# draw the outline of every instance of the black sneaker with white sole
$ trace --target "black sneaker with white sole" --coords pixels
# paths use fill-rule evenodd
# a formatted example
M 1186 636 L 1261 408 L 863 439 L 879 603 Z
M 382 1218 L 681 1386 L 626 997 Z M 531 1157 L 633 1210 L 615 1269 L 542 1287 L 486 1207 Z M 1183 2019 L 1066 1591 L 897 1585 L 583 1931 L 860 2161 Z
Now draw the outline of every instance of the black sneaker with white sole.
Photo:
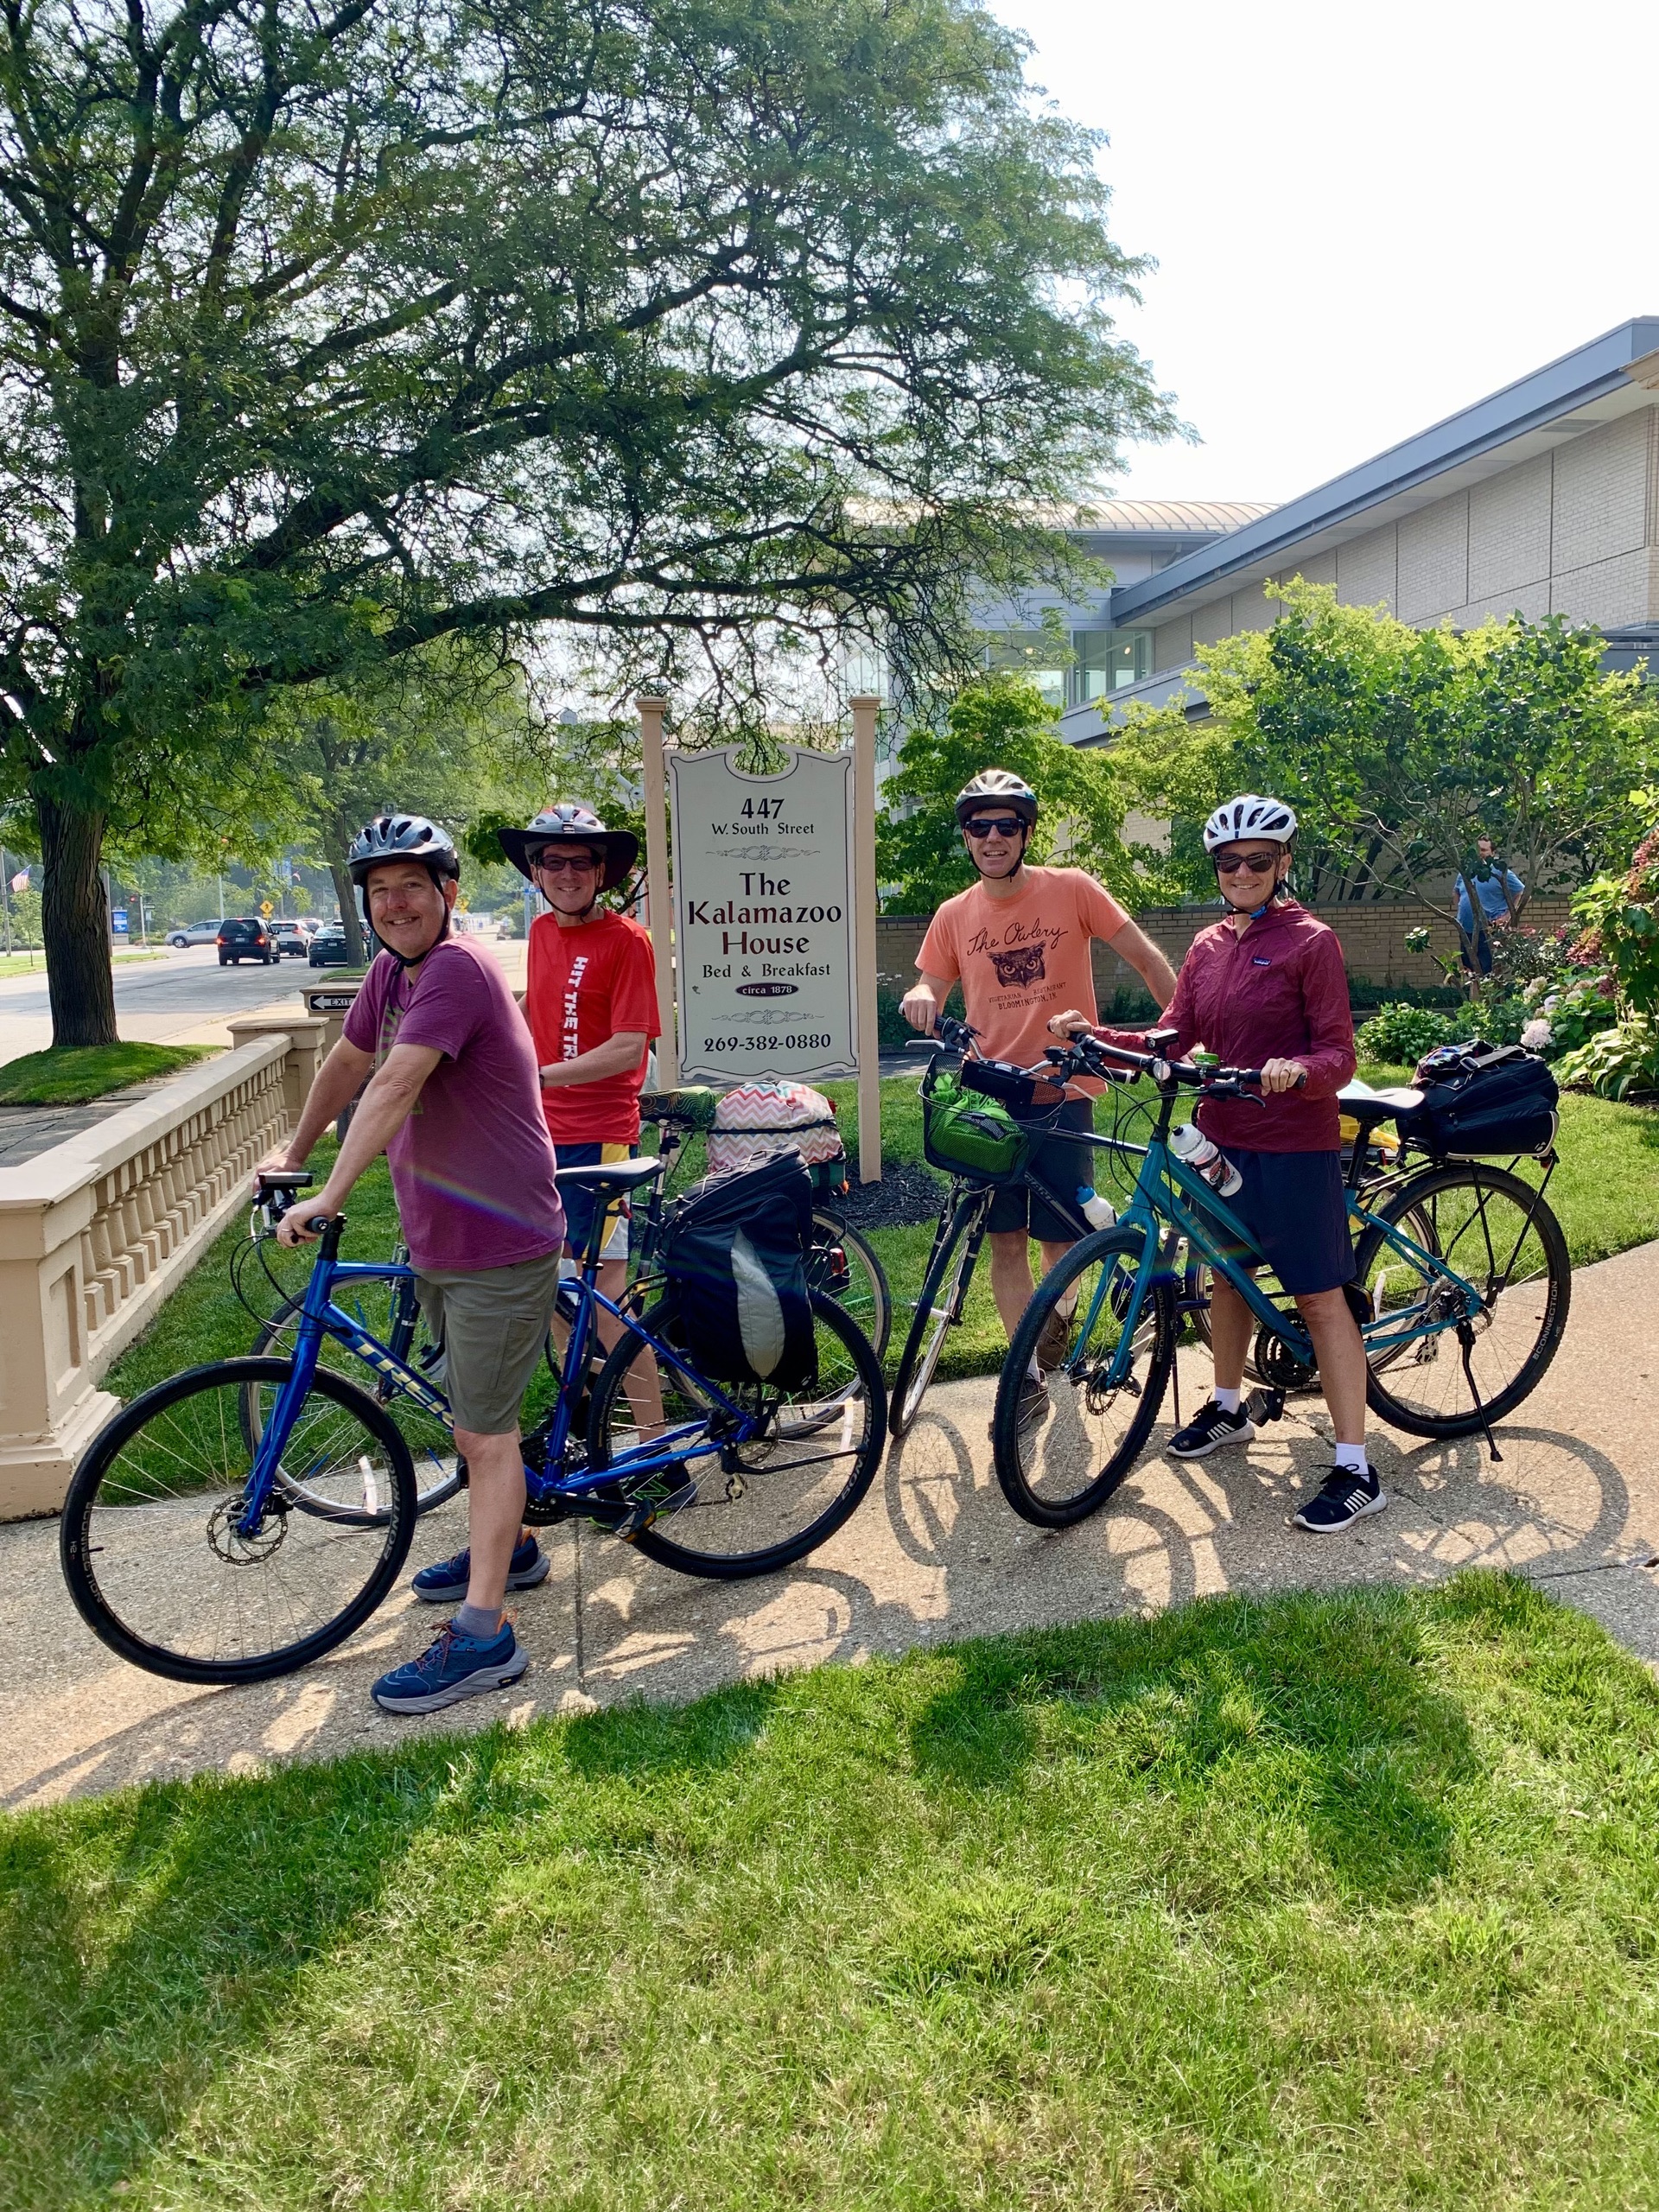
M 1321 1490 L 1293 1516 L 1293 1524 L 1313 1534 L 1338 1533 L 1361 1519 L 1384 1510 L 1388 1502 L 1376 1472 L 1368 1467 L 1363 1473 L 1342 1466 L 1334 1467 Z
M 1249 1442 L 1258 1434 L 1255 1424 L 1243 1408 L 1230 1414 L 1213 1397 L 1202 1408 L 1193 1420 L 1173 1436 L 1166 1450 L 1178 1459 L 1198 1459 L 1228 1444 Z

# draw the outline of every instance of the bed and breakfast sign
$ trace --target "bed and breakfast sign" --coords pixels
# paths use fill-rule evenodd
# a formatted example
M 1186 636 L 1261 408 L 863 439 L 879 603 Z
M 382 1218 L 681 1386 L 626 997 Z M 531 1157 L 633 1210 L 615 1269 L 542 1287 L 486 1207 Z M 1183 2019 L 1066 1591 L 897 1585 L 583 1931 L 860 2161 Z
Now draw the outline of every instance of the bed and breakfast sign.
M 736 766 L 738 748 L 669 754 L 681 1079 L 722 1084 L 756 1075 L 812 1078 L 853 1074 L 858 1066 L 855 1007 L 853 756 L 789 748 L 785 769 L 777 775 L 748 775 Z

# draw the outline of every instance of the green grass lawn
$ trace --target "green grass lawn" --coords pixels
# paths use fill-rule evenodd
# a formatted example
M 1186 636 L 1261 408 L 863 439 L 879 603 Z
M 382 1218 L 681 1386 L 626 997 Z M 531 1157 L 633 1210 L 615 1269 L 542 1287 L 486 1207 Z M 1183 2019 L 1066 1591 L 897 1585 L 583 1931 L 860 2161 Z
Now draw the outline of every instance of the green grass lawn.
M 0 1821 L 1 2198 L 33 2212 L 114 2202 L 148 2208 L 912 2208 L 1294 2212 L 1296 2208 L 1637 2207 L 1659 2200 L 1659 1687 L 1596 1625 L 1516 1580 L 1471 1573 L 1432 1591 L 1209 1600 L 1151 1620 L 1088 1624 L 737 1686 L 683 1710 L 642 1707 L 242 1778 L 207 1776 Z
M 0 1105 L 71 1105 L 101 1098 L 150 1078 L 176 1072 L 208 1056 L 214 1047 L 123 1042 L 107 1047 L 53 1048 L 21 1057 L 0 1065 Z

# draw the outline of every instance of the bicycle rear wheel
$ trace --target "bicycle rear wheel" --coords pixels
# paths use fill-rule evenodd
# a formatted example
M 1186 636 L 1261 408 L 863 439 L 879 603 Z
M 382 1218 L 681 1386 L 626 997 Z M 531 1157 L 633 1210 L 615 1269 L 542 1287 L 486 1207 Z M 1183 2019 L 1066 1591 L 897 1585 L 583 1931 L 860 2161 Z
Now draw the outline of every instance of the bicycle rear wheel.
M 815 1209 L 807 1263 L 809 1287 L 832 1299 L 859 1325 L 879 1361 L 884 1357 L 891 1329 L 891 1296 L 888 1282 L 878 1255 L 865 1238 L 828 1210 Z
M 1111 1229 L 1081 1241 L 1043 1278 L 1016 1331 L 999 1381 L 993 1423 L 995 1470 L 1008 1503 L 1020 1516 L 1041 1527 L 1067 1527 L 1097 1510 L 1118 1487 L 1145 1446 L 1161 1403 L 1175 1354 L 1176 1319 L 1173 1287 L 1164 1276 L 1149 1286 L 1141 1308 L 1128 1364 L 1122 1381 L 1109 1388 L 1103 1379 L 1117 1354 L 1145 1245 L 1133 1230 Z M 1022 1431 L 1018 1417 L 1021 1388 L 1049 1315 L 1058 1309 L 1067 1315 L 1067 1344 L 1059 1362 L 1047 1369 L 1048 1407 L 1042 1417 Z
M 371 1615 L 393 1585 L 409 1548 L 416 1512 L 414 1475 L 406 1443 L 386 1412 L 360 1390 L 322 1368 L 298 1413 L 258 1529 L 245 1536 L 237 1529 L 252 1464 L 241 1419 L 245 1392 L 258 1392 L 261 1430 L 292 1370 L 286 1360 L 240 1358 L 187 1371 L 138 1396 L 99 1433 L 75 1471 L 62 1512 L 60 1562 L 75 1605 L 93 1632 L 122 1657 L 156 1674 L 191 1682 L 247 1682 L 291 1672 L 339 1644 Z M 297 1510 L 302 1486 L 310 1501 L 333 1496 L 340 1510 L 332 1517 L 312 1503 Z
M 1368 1402 L 1380 1419 L 1411 1434 L 1438 1439 L 1472 1434 L 1510 1412 L 1535 1389 L 1558 1350 L 1570 1306 L 1571 1262 L 1560 1225 L 1535 1188 L 1509 1171 L 1471 1161 L 1431 1167 L 1379 1198 L 1369 1210 L 1433 1254 L 1480 1293 L 1483 1311 L 1468 1324 L 1443 1328 L 1389 1352 L 1368 1351 Z M 1446 1318 L 1456 1311 L 1456 1294 L 1421 1262 L 1389 1245 L 1381 1226 L 1372 1226 L 1360 1237 L 1355 1270 L 1376 1317 L 1407 1327 Z
M 372 1385 L 372 1395 L 394 1421 L 409 1448 L 415 1473 L 417 1513 L 425 1513 L 454 1496 L 466 1480 L 466 1462 L 456 1452 L 450 1428 L 381 1377 L 334 1338 L 325 1335 L 318 1350 L 319 1365 L 347 1376 L 360 1389 Z M 432 1341 L 413 1299 L 412 1287 L 388 1281 L 362 1285 L 361 1317 L 369 1332 L 442 1389 L 444 1379 L 442 1347 Z M 290 1358 L 304 1295 L 301 1293 L 282 1305 L 263 1327 L 251 1349 L 251 1357 Z M 262 1386 L 251 1382 L 244 1396 L 244 1438 L 252 1451 L 261 1433 Z M 307 1484 L 296 1484 L 293 1495 L 299 1507 L 340 1517 L 339 1500 L 321 1493 L 314 1498 Z
M 815 1294 L 811 1299 L 819 1373 L 815 1386 L 792 1392 L 746 1385 L 721 1386 L 727 1397 L 762 1419 L 763 1426 L 749 1440 L 710 1452 L 706 1444 L 709 1424 L 723 1421 L 711 1391 L 689 1376 L 663 1368 L 644 1338 L 630 1333 L 614 1348 L 595 1386 L 588 1432 L 589 1466 L 601 1469 L 640 1442 L 656 1425 L 652 1389 L 660 1389 L 661 1421 L 668 1427 L 700 1424 L 704 1448 L 685 1464 L 697 1487 L 695 1500 L 631 1539 L 649 1557 L 686 1573 L 719 1580 L 759 1575 L 789 1565 L 822 1544 L 856 1510 L 880 1465 L 887 1438 L 886 1395 L 880 1370 L 861 1331 L 835 1301 Z M 662 1305 L 641 1325 L 667 1344 L 680 1341 L 671 1306 Z
M 942 1354 L 948 1330 L 959 1321 L 976 1260 L 989 1192 L 959 1205 L 944 1238 L 931 1255 L 895 1375 L 890 1402 L 889 1426 L 894 1437 L 905 1436 L 916 1420 Z

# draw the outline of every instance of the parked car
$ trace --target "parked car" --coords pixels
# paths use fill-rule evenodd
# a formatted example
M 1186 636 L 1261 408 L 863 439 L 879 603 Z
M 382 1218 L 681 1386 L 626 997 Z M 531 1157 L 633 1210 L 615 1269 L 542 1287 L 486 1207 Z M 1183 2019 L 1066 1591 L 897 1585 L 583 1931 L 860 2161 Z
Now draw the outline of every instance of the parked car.
M 244 959 L 255 959 L 264 964 L 276 964 L 281 957 L 274 936 L 265 922 L 259 917 L 229 918 L 222 924 L 217 938 L 219 965 L 238 964 Z
M 315 918 L 304 917 L 296 920 L 281 920 L 273 925 L 279 954 L 304 957 L 308 954 L 311 943 L 322 928 L 322 923 Z
M 216 942 L 225 925 L 221 918 L 178 927 L 168 933 L 167 943 L 176 948 L 183 948 Z

